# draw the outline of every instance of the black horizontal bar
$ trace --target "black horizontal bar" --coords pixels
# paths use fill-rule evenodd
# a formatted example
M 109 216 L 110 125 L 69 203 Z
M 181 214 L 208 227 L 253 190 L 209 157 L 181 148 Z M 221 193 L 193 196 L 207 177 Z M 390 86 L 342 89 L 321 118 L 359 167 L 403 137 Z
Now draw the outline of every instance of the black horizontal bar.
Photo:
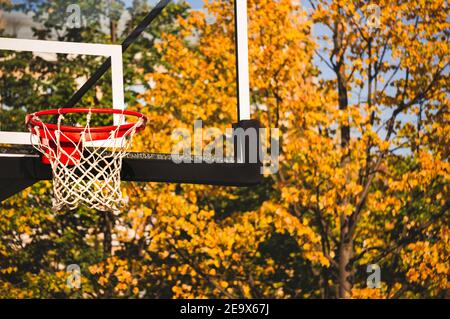
M 123 166 L 121 175 L 123 181 L 154 182 L 183 183 L 228 186 L 248 186 L 255 185 L 261 182 L 262 178 L 260 171 L 261 164 L 257 163 L 253 164 L 243 163 L 176 163 L 169 159 L 171 154 L 156 154 L 153 159 L 146 158 L 142 153 L 130 153 L 127 157 L 123 159 Z M 23 157 L 0 157 L 0 200 L 3 200 L 17 192 L 41 180 L 52 180 L 52 174 L 51 166 L 42 164 L 39 156 L 34 156 L 31 155 Z
M 183 183 L 231 186 L 246 186 L 255 185 L 261 182 L 262 178 L 260 171 L 261 164 L 257 163 L 253 164 L 243 163 L 194 163 L 176 163 L 169 159 L 161 160 L 153 160 L 139 159 L 127 157 L 123 159 L 122 180 L 127 181 L 156 182 Z

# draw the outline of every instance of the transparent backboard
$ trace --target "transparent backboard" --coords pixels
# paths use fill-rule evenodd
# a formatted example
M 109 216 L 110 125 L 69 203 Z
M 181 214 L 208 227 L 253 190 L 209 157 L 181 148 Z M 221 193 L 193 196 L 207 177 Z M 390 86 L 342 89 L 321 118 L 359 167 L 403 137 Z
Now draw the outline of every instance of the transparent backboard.
M 111 58 L 111 69 L 76 103 L 69 106 L 83 107 L 112 108 L 121 109 L 134 106 L 142 102 L 138 97 L 140 93 L 151 88 L 144 75 L 148 72 L 154 72 L 161 64 L 161 56 L 155 47 L 162 41 L 161 33 L 176 32 L 178 16 L 189 17 L 199 11 L 205 11 L 204 1 L 199 0 L 177 1 L 133 1 L 129 0 L 91 1 L 56 0 L 51 1 L 19 0 L 0 1 L 0 75 L 0 145 L 30 145 L 31 139 L 24 122 L 26 113 L 63 107 L 107 59 Z M 233 44 L 238 49 L 236 62 L 239 67 L 237 74 L 239 87 L 236 91 L 236 99 L 239 104 L 234 121 L 250 119 L 246 1 L 236 1 L 236 11 L 233 10 L 233 1 L 230 1 L 229 14 L 235 17 L 240 31 L 231 41 L 237 41 L 239 45 Z M 126 38 L 156 5 L 167 5 L 164 12 L 158 14 L 165 17 L 156 19 L 128 49 L 127 65 L 123 66 L 121 45 Z M 137 75 L 130 71 L 130 64 L 142 74 Z M 195 104 L 197 99 L 193 94 L 187 104 Z M 140 151 L 157 152 L 157 149 L 141 149 Z M 171 112 L 168 107 L 167 114 Z M 114 120 L 118 121 L 117 115 Z

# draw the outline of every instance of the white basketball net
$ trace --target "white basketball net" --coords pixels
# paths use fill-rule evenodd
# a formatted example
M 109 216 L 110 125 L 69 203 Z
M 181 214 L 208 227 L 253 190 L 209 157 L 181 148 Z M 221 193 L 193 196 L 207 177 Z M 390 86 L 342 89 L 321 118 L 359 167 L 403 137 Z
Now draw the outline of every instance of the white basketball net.
M 114 138 L 119 130 L 120 125 L 124 123 L 125 116 L 121 115 L 117 129 L 111 131 L 108 139 L 91 143 L 91 113 L 86 113 L 86 125 L 81 134 L 81 139 L 77 142 L 72 142 L 73 146 L 79 149 L 79 159 L 62 148 L 60 143 L 61 137 L 68 137 L 61 129 L 61 123 L 64 118 L 62 114 L 58 115 L 58 129 L 54 133 L 55 139 L 44 124 L 44 135 L 37 127 L 31 128 L 32 133 L 37 136 L 32 143 L 34 147 L 50 161 L 53 173 L 53 189 L 54 193 L 53 206 L 54 210 L 68 209 L 73 210 L 83 205 L 100 211 L 111 212 L 119 212 L 124 205 L 124 201 L 121 191 L 121 179 L 122 159 L 127 154 L 132 142 L 133 137 L 138 127 L 143 125 L 143 117 L 139 119 L 125 134 L 123 138 Z M 75 165 L 67 165 L 67 161 L 61 158 L 67 157 Z M 50 147 L 49 138 L 56 146 Z M 34 118 L 41 121 L 38 117 Z

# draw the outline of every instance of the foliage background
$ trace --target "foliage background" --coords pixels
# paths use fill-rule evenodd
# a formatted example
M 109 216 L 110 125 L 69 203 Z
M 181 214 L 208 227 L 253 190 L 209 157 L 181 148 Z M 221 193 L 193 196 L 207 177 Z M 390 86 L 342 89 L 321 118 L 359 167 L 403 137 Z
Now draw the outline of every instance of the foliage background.
M 187 185 L 124 183 L 124 195 L 129 198 L 128 209 L 115 216 L 83 209 L 55 213 L 51 211 L 51 184 L 42 182 L 0 204 L 0 298 L 187 298 L 449 298 L 449 126 L 449 10 L 448 1 L 376 1 L 381 11 L 379 27 L 373 28 L 367 20 L 369 1 L 333 1 L 249 0 L 249 19 L 252 102 L 254 114 L 265 126 L 281 128 L 280 172 L 266 177 L 260 186 L 245 189 Z M 177 127 L 191 128 L 194 120 L 200 117 L 207 125 L 224 129 L 236 120 L 236 95 L 233 9 L 231 1 L 213 0 L 199 10 L 191 10 L 186 2 L 173 3 L 125 55 L 126 98 L 130 108 L 145 112 L 151 119 L 149 127 L 136 142 L 141 150 L 170 152 L 170 132 Z M 28 54 L 0 53 L 0 121 L 2 128 L 19 129 L 12 120 L 43 105 L 61 105 L 77 87 L 76 78 L 90 75 L 101 61 L 84 57 L 71 58 L 59 56 L 56 63 Z M 35 38 L 89 42 L 118 43 L 149 9 L 147 1 L 135 0 L 128 6 L 120 1 L 81 1 L 82 12 L 90 12 L 82 29 L 64 28 L 66 1 L 27 0 L 19 4 L 1 1 L 2 10 L 31 11 L 41 27 L 33 30 Z M 102 105 L 111 101 L 107 75 L 81 102 L 85 106 Z M 81 289 L 72 289 L 66 285 L 68 264 L 79 264 L 82 274 Z M 381 288 L 367 288 L 367 265 L 375 263 L 381 267 Z M 126 10 L 131 18 L 122 31 L 119 20 Z

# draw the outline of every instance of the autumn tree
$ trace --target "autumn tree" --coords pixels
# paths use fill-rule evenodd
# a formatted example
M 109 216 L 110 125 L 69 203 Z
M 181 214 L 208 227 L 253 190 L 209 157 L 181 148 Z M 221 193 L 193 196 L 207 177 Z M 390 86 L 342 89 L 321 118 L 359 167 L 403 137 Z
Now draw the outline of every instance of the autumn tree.
M 449 8 L 445 1 L 417 2 L 378 2 L 375 6 L 370 2 L 319 1 L 311 4 L 313 11 L 310 18 L 327 30 L 319 38 L 327 44 L 315 51 L 334 75 L 332 79 L 320 81 L 325 89 L 335 93 L 334 114 L 330 121 L 321 127 L 319 137 L 334 140 L 329 155 L 334 154 L 332 162 L 322 169 L 332 169 L 321 177 L 321 170 L 305 197 L 316 196 L 315 207 L 310 207 L 317 215 L 317 221 L 326 227 L 321 236 L 328 242 L 326 250 L 334 253 L 339 289 L 338 297 L 351 297 L 357 265 L 371 262 L 380 263 L 392 272 L 398 272 L 395 277 L 404 275 L 405 283 L 394 280 L 387 282 L 383 290 L 385 296 L 402 296 L 410 287 L 412 271 L 405 272 L 405 251 L 412 250 L 410 258 L 414 258 L 416 241 L 435 242 L 441 240 L 440 233 L 447 233 L 449 202 L 448 184 L 449 180 L 448 147 L 448 75 L 449 59 L 448 32 L 449 24 L 447 18 Z M 433 268 L 445 262 L 445 258 L 435 258 Z M 333 209 L 329 210 L 325 202 L 334 199 Z M 436 293 L 445 291 L 447 287 L 444 283 Z
M 319 258 L 319 265 L 305 264 L 302 272 L 313 274 L 318 288 L 310 294 L 303 294 L 301 286 L 288 294 L 288 279 L 277 285 L 278 290 L 267 289 L 265 296 L 380 297 L 414 296 L 418 293 L 428 296 L 443 296 L 448 287 L 446 262 L 449 253 L 441 243 L 448 240 L 448 105 L 448 23 L 446 19 L 448 7 L 439 2 L 423 4 L 381 3 L 380 25 L 375 27 L 364 18 L 374 12 L 368 9 L 369 3 L 322 2 L 309 4 L 309 9 L 287 1 L 250 1 L 250 52 L 253 106 L 259 119 L 266 125 L 280 127 L 283 133 L 280 173 L 271 177 L 275 192 L 261 204 L 259 219 L 261 227 L 272 212 L 283 213 L 315 232 L 297 248 L 296 262 L 306 260 L 302 248 L 313 248 Z M 234 102 L 232 65 L 234 61 L 232 34 L 224 25 L 229 25 L 231 8 L 227 1 L 213 1 L 205 7 L 215 18 L 209 22 L 204 14 L 195 12 L 190 19 L 179 21 L 186 30 L 181 37 L 168 36 L 161 46 L 166 67 L 163 72 L 148 76 L 157 86 L 143 96 L 156 114 L 160 108 L 172 110 L 171 125 L 188 126 L 197 117 L 220 124 L 233 118 Z M 366 289 L 367 264 L 379 263 L 385 276 L 380 289 Z M 155 130 L 166 136 L 172 127 L 163 119 L 154 122 Z M 437 273 L 419 271 L 430 261 Z M 250 285 L 250 296 L 261 296 L 255 285 Z M 255 283 L 257 265 L 247 271 Z M 192 284 L 187 284 L 186 291 L 180 290 L 192 297 Z M 419 250 L 426 246 L 433 258 Z M 258 254 L 264 245 L 261 241 L 255 248 Z M 334 76 L 327 75 L 323 67 L 329 67 Z M 315 57 L 321 61 L 319 67 L 313 63 Z M 234 293 L 237 288 L 226 285 Z M 302 273 L 291 270 L 297 277 Z M 285 234 L 282 228 L 275 233 Z M 175 240 L 170 247 L 177 247 Z

